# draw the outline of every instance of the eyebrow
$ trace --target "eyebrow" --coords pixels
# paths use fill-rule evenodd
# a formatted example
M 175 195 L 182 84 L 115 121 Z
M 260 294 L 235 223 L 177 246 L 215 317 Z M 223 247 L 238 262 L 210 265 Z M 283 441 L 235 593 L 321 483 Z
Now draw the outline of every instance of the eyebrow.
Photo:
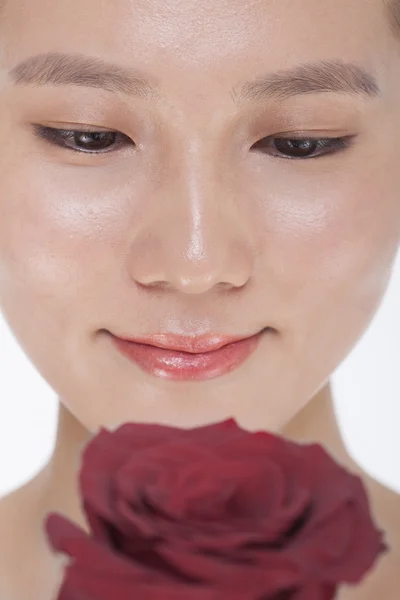
M 70 85 L 99 88 L 112 92 L 141 97 L 147 99 L 160 99 L 159 87 L 136 70 L 111 63 L 97 57 L 75 54 L 54 52 L 36 55 L 24 60 L 11 69 L 9 74 L 15 85 Z M 370 98 L 378 97 L 380 90 L 376 78 L 360 65 L 339 60 L 326 60 L 318 62 L 302 64 L 273 73 L 269 73 L 264 77 L 233 87 L 230 93 L 234 102 L 238 104 L 274 99 L 282 101 L 297 95 L 329 92 L 352 95 L 360 95 Z
M 100 88 L 110 92 L 142 97 L 148 99 L 152 96 L 157 95 L 156 86 L 152 84 L 143 76 L 134 69 L 117 65 L 96 57 L 79 54 L 68 54 L 57 52 L 39 54 L 25 59 L 10 70 L 9 74 L 14 84 L 19 85 L 34 85 L 38 86 L 49 85 L 70 85 L 87 87 Z
M 269 74 L 262 78 L 244 84 L 238 90 L 234 87 L 233 94 L 235 99 L 240 102 L 263 100 L 267 99 L 284 100 L 297 95 L 317 93 L 336 93 L 356 96 L 360 95 L 369 98 L 374 98 L 380 95 L 381 91 L 375 77 L 364 68 L 354 63 L 345 62 L 340 60 L 327 60 L 303 64 L 284 70 Z

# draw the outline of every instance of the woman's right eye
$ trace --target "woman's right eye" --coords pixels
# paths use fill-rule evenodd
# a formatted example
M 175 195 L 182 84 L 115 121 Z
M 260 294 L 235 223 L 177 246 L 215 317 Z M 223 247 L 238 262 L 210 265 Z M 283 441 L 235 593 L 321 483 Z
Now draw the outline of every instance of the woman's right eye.
M 134 142 L 126 135 L 116 131 L 106 130 L 86 131 L 88 130 L 71 130 L 54 128 L 40 125 L 34 125 L 34 131 L 35 135 L 48 142 L 63 148 L 76 152 L 95 154 L 101 154 L 116 151 L 126 144 L 134 144 Z

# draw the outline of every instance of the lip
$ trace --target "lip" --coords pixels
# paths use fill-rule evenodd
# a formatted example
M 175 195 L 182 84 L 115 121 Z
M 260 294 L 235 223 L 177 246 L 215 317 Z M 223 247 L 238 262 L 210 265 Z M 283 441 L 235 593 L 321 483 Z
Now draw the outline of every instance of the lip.
M 145 338 L 125 339 L 112 335 L 113 342 L 118 350 L 126 357 L 133 361 L 144 371 L 154 376 L 177 381 L 211 379 L 227 373 L 237 368 L 247 360 L 256 350 L 266 329 L 253 335 L 244 337 L 213 334 L 191 337 L 168 334 L 156 334 Z

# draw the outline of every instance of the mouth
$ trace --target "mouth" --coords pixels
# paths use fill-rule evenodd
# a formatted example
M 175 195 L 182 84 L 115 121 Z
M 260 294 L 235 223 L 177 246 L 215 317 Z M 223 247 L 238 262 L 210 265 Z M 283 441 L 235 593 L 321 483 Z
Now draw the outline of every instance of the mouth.
M 248 336 L 227 336 L 216 334 L 209 334 L 201 336 L 181 336 L 169 334 L 157 334 L 143 338 L 127 339 L 112 335 L 113 344 L 121 354 L 135 363 L 144 371 L 156 377 L 178 381 L 211 379 L 233 371 L 246 361 L 255 351 L 264 335 L 273 330 L 266 328 L 259 332 Z

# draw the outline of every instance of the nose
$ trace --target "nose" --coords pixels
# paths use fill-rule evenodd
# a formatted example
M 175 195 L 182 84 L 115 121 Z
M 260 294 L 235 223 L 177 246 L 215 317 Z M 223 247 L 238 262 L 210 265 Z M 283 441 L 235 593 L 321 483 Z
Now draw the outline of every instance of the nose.
M 188 294 L 204 294 L 215 288 L 242 288 L 252 276 L 254 253 L 252 246 L 252 235 L 237 196 L 231 185 L 224 185 L 221 176 L 209 165 L 209 159 L 202 165 L 197 164 L 191 168 L 183 160 L 179 161 L 180 167 L 171 172 L 147 200 L 143 220 L 131 244 L 130 261 L 130 275 L 138 283 L 144 286 L 171 289 Z

